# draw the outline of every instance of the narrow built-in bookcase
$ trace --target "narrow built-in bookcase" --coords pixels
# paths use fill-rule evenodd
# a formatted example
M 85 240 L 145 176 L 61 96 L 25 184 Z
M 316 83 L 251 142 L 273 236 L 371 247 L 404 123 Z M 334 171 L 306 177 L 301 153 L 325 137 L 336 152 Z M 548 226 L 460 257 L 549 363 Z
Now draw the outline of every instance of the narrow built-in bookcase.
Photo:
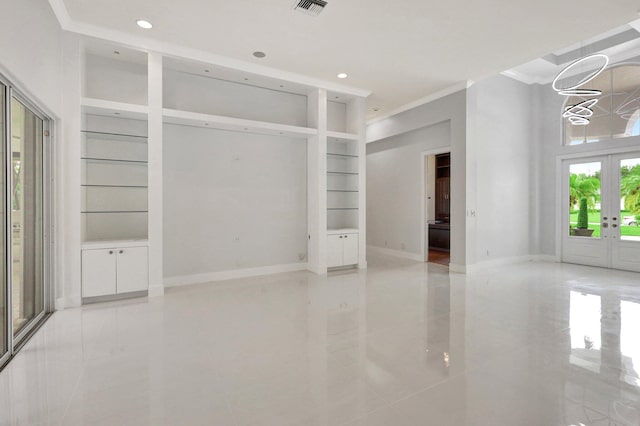
M 364 121 L 364 99 L 348 98 L 343 102 L 338 101 L 342 96 L 338 94 L 329 94 L 327 105 L 327 135 L 326 148 L 327 163 L 327 268 L 366 267 L 364 237 L 365 218 L 364 145 L 364 133 L 361 125 Z
M 82 285 L 82 298 L 85 303 L 119 297 L 126 297 L 146 294 L 148 289 L 148 224 L 149 202 L 148 185 L 149 179 L 148 166 L 149 158 L 146 96 L 147 90 L 146 66 L 88 54 L 85 59 L 85 83 L 83 88 L 80 151 L 81 177 L 80 187 L 81 195 Z M 141 61 L 147 55 L 137 54 Z M 113 85 L 115 79 L 121 84 Z

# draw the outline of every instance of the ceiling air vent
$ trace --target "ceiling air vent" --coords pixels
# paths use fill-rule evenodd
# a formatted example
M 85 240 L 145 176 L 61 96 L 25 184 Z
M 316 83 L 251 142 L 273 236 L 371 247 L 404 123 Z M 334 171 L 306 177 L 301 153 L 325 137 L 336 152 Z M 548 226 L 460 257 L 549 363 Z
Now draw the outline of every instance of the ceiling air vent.
M 327 4 L 327 2 L 322 0 L 300 0 L 295 3 L 294 10 L 297 10 L 312 16 L 317 16 L 320 14 Z

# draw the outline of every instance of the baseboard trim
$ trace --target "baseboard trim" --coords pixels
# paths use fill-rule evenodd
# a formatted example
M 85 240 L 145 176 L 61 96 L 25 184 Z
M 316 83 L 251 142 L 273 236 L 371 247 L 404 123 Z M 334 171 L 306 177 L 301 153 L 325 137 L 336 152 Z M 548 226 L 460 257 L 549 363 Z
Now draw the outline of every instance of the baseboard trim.
M 414 253 L 398 250 L 380 247 L 375 246 L 367 245 L 367 251 L 371 253 L 375 253 L 380 254 L 403 258 L 413 260 L 419 262 L 424 262 L 423 255 Z
M 163 296 L 164 294 L 164 286 L 160 285 L 153 285 L 155 286 L 150 286 L 148 290 L 148 296 L 151 297 L 156 297 Z
M 449 266 L 449 271 L 455 273 L 466 274 L 467 272 L 467 266 L 463 265 L 456 264 L 450 263 Z
M 534 255 L 532 256 L 531 257 L 531 261 L 538 262 L 543 262 L 558 263 L 560 262 L 558 258 L 554 255 Z
M 557 263 L 557 260 L 555 256 L 547 255 L 526 255 L 524 256 L 519 256 L 497 259 L 481 262 L 471 265 L 467 265 L 466 270 L 467 273 L 472 273 L 481 271 L 485 271 L 490 268 L 505 266 L 529 262 L 546 262 Z
M 232 279 L 243 278 L 289 272 L 307 270 L 308 266 L 307 263 L 297 263 L 293 264 L 286 264 L 261 267 L 230 270 L 221 271 L 209 273 L 170 277 L 164 278 L 164 287 L 172 287 L 228 280 Z
M 55 310 L 61 310 L 69 308 L 78 307 L 82 305 L 82 299 L 80 295 L 75 295 L 77 296 L 62 297 L 55 299 Z

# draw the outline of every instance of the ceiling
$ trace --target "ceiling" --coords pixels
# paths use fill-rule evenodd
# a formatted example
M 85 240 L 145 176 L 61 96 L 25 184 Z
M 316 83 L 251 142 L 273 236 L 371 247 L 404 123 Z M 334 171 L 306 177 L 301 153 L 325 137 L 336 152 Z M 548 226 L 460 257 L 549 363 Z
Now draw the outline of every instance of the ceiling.
M 476 80 L 511 68 L 627 23 L 638 18 L 638 0 L 538 0 L 437 1 L 433 0 L 328 0 L 328 5 L 318 17 L 312 17 L 292 9 L 294 0 L 49 0 L 55 8 L 64 5 L 72 23 L 98 29 L 104 34 L 127 34 L 187 47 L 292 73 L 372 91 L 368 101 L 368 119 L 386 115 L 402 106 L 469 80 Z M 135 23 L 137 19 L 148 19 L 155 26 L 150 30 L 140 29 Z M 262 50 L 267 56 L 260 60 L 251 54 Z M 348 79 L 340 80 L 336 77 L 339 72 L 349 73 Z

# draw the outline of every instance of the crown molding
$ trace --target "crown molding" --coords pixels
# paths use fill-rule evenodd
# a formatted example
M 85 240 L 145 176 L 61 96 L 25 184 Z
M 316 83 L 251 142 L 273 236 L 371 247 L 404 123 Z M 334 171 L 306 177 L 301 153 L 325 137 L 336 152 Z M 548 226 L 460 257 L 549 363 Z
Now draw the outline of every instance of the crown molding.
M 385 114 L 367 121 L 367 126 L 386 119 L 412 109 L 431 102 L 462 90 L 464 90 L 472 86 L 475 82 L 468 80 L 453 85 L 439 91 L 396 108 Z

